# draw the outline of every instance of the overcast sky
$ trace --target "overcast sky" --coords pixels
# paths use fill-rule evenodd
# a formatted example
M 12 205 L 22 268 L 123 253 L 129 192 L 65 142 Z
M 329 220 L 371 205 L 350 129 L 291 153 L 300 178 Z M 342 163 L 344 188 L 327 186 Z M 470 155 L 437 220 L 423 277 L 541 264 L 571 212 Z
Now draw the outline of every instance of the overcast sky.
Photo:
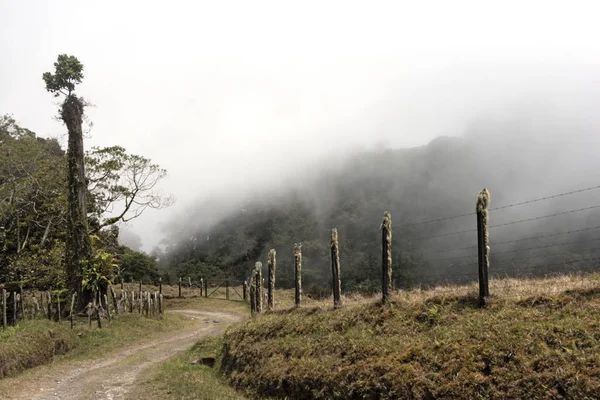
M 345 1 L 188 1 L 34 1 L 0 0 L 0 114 L 12 113 L 19 123 L 43 136 L 65 136 L 66 129 L 52 118 L 56 113 L 55 100 L 46 92 L 40 75 L 52 69 L 58 53 L 74 54 L 85 65 L 85 79 L 78 92 L 97 106 L 87 111 L 94 125 L 85 147 L 119 144 L 160 164 L 170 172 L 161 188 L 174 194 L 178 203 L 168 211 L 148 212 L 132 226 L 142 237 L 147 251 L 160 237 L 158 224 L 200 198 L 218 192 L 242 193 L 260 181 L 278 180 L 287 171 L 299 169 L 327 152 L 359 148 L 412 146 L 424 144 L 440 134 L 459 135 L 472 118 L 482 112 L 502 112 L 504 106 L 531 96 L 598 86 L 600 55 L 598 15 L 600 8 L 595 2 L 553 1 L 502 2 L 460 1 L 355 2 Z

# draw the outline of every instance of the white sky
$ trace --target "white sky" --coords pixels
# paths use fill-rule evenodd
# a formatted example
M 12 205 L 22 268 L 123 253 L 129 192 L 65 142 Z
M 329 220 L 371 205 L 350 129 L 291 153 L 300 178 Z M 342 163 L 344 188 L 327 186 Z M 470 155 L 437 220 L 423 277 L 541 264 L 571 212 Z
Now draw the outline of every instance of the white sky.
M 52 70 L 58 53 L 74 54 L 85 66 L 85 79 L 78 92 L 97 106 L 87 111 L 95 125 L 85 147 L 120 144 L 131 152 L 147 156 L 170 172 L 162 187 L 176 196 L 177 204 L 169 211 L 149 212 L 133 225 L 148 251 L 160 237 L 158 224 L 200 198 L 217 192 L 241 193 L 263 180 L 274 180 L 328 152 L 371 146 L 410 146 L 422 144 L 441 134 L 459 134 L 472 117 L 483 111 L 498 110 L 523 96 L 598 85 L 600 57 L 600 6 L 596 2 L 510 1 L 497 2 L 461 1 L 352 2 L 348 1 L 104 1 L 100 2 L 0 0 L 0 113 L 12 113 L 19 123 L 43 136 L 64 136 L 65 128 L 52 119 L 57 108 L 51 95 L 45 91 L 41 73 Z

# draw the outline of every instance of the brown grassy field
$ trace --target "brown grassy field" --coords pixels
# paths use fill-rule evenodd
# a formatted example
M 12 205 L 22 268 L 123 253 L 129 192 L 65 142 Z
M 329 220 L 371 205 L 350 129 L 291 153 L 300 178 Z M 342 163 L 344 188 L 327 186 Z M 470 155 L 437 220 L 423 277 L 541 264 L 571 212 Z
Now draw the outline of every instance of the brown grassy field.
M 382 398 L 396 399 L 515 398 L 524 399 L 563 398 L 600 399 L 600 275 L 590 276 L 566 276 L 536 280 L 503 279 L 490 281 L 491 301 L 489 307 L 482 309 L 477 306 L 477 285 L 457 286 L 442 286 L 431 289 L 396 292 L 390 305 L 382 306 L 377 299 L 357 296 L 345 297 L 343 309 L 333 310 L 333 300 L 317 301 L 306 299 L 301 309 L 293 310 L 293 291 L 277 291 L 276 310 L 231 327 L 224 337 L 222 370 L 236 387 L 244 389 L 249 397 L 264 397 L 315 399 Z

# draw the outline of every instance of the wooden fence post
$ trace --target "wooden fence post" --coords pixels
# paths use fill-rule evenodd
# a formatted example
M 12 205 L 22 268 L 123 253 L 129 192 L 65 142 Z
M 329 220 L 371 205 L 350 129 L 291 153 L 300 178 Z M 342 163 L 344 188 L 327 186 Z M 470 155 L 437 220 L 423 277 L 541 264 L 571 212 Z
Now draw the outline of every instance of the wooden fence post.
M 52 299 L 51 292 L 49 291 L 47 291 L 47 308 L 48 320 L 51 320 L 52 316 Z
M 19 287 L 20 291 L 20 301 L 21 309 L 22 319 L 25 320 L 25 308 L 24 304 L 25 304 L 24 300 L 23 289 L 23 285 L 21 282 Z
M 141 297 L 142 291 L 142 283 L 143 279 L 140 279 L 139 284 L 139 293 Z
M 247 302 L 247 283 L 246 279 L 243 283 L 243 301 L 246 302 Z
M 13 326 L 16 326 L 17 322 L 17 293 L 13 291 Z
M 331 255 L 332 277 L 333 286 L 334 308 L 336 309 L 341 307 L 341 290 L 340 267 L 339 251 L 338 236 L 337 228 L 333 228 L 331 232 Z
M 34 294 L 32 295 L 33 307 L 33 318 L 31 319 L 35 320 L 37 316 L 37 314 L 40 310 L 40 306 L 38 301 Z
M 181 287 L 182 285 L 182 279 L 183 278 L 179 277 L 179 282 L 178 297 L 180 297 L 181 299 L 182 295 Z
M 230 299 L 229 282 L 228 280 L 225 281 L 226 289 L 226 300 L 229 300 Z
M 256 280 L 255 276 L 257 272 L 253 271 L 250 281 L 250 307 L 251 313 L 253 316 L 256 312 L 256 294 L 255 285 Z
M 162 279 L 160 276 L 159 281 L 159 294 L 162 294 Z
M 151 303 L 150 305 L 151 298 L 150 297 L 150 292 L 147 292 L 146 307 L 146 316 L 148 319 L 149 315 Z
M 387 210 L 384 214 L 383 221 L 381 226 L 382 236 L 382 303 L 387 304 L 390 300 L 390 295 L 392 288 L 392 228 L 391 215 Z
M 255 281 L 256 281 L 255 285 L 256 311 L 259 315 L 263 310 L 263 298 L 262 281 L 263 283 L 262 274 L 262 262 L 255 262 Z
M 108 296 L 105 294 L 103 295 L 106 306 L 107 318 L 109 322 L 111 321 L 111 317 L 110 306 L 108 299 Z
M 3 309 L 2 307 L 3 323 L 3 329 L 6 329 L 7 327 L 7 295 L 5 287 L 4 289 L 3 287 L 2 291 Z
M 74 306 L 76 297 L 76 293 L 73 293 L 72 296 L 72 300 L 70 310 L 70 323 L 71 329 L 73 329 L 74 323 L 74 313 L 73 315 L 74 310 Z
M 113 303 L 113 306 L 115 310 L 115 315 L 118 316 L 119 312 L 119 306 L 116 294 L 115 293 L 113 286 L 111 284 L 110 289 L 111 295 Z
M 295 276 L 295 306 L 296 308 L 300 307 L 301 299 L 302 288 L 301 281 L 302 257 L 301 247 L 302 247 L 301 243 L 295 243 L 294 246 L 294 254 Z
M 57 292 L 57 310 L 58 318 L 57 316 L 58 322 L 61 322 L 61 305 L 60 292 Z
M 192 293 L 189 295 L 191 296 L 193 295 L 192 285 L 191 281 L 191 277 L 188 276 L 188 287 L 191 292 L 192 290 Z
M 159 294 L 159 313 L 161 316 L 162 319 L 163 311 L 163 295 L 161 294 Z
M 275 286 L 276 264 L 276 249 L 271 249 L 268 254 L 268 287 L 267 310 L 274 310 L 274 294 Z
M 200 297 L 204 296 L 203 295 L 203 280 L 204 282 L 203 278 L 200 278 Z
M 488 219 L 488 207 L 490 203 L 490 192 L 485 188 L 478 194 L 476 204 L 477 220 L 478 242 L 478 264 L 479 286 L 479 300 L 480 306 L 485 306 L 489 295 L 489 283 L 488 279 L 489 263 L 489 248 Z
M 207 277 L 204 281 L 204 285 L 205 291 L 204 289 L 205 298 L 208 298 L 208 281 Z

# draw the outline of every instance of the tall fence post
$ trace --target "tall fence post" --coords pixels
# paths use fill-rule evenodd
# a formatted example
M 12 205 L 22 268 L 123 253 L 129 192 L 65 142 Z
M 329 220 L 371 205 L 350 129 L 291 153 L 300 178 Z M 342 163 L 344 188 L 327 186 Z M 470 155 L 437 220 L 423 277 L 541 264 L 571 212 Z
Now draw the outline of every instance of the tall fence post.
M 20 292 L 20 301 L 21 309 L 22 319 L 25 320 L 25 305 L 23 291 L 23 285 L 21 282 L 19 286 Z
M 388 303 L 390 300 L 390 295 L 392 288 L 392 227 L 391 214 L 387 211 L 385 211 L 381 227 L 382 235 L 382 303 Z
M 61 322 L 61 303 L 60 292 L 57 292 L 57 318 L 58 322 Z
M 243 283 L 243 301 L 246 302 L 247 302 L 247 283 L 246 279 Z
M 300 307 L 301 300 L 302 286 L 301 282 L 302 256 L 301 247 L 302 247 L 301 243 L 295 243 L 294 246 L 294 255 L 295 277 L 295 306 L 296 308 Z
M 488 208 L 490 201 L 490 192 L 485 188 L 478 194 L 476 203 L 477 221 L 478 243 L 478 264 L 479 286 L 479 302 L 481 306 L 485 306 L 489 295 L 489 283 L 488 279 L 489 263 L 489 250 L 488 217 L 489 217 Z
M 47 291 L 47 308 L 48 320 L 51 320 L 52 316 L 52 299 L 51 292 L 49 291 Z
M 13 326 L 16 326 L 17 324 L 17 293 L 13 291 Z
M 250 306 L 251 314 L 254 315 L 256 311 L 256 298 L 255 283 L 256 279 L 255 277 L 256 273 L 257 272 L 253 271 L 251 276 L 249 288 L 250 292 Z
M 274 293 L 275 287 L 276 265 L 276 249 L 271 249 L 268 254 L 268 287 L 267 310 L 274 310 Z
M 111 284 L 110 289 L 111 295 L 113 303 L 113 306 L 115 310 L 115 315 L 118 316 L 119 314 L 119 304 L 113 287 Z
M 191 277 L 188 277 L 188 286 L 189 290 L 192 290 L 192 288 Z M 190 295 L 191 297 L 193 294 L 193 290 L 192 292 Z
M 226 289 L 226 300 L 229 300 L 230 299 L 229 282 L 228 280 L 225 281 Z
M 204 289 L 205 298 L 208 298 L 208 281 L 207 277 L 204 281 L 204 285 L 205 291 Z
M 4 288 L 3 287 L 2 291 L 3 309 L 2 307 L 3 323 L 3 329 L 6 329 L 7 327 L 7 298 L 6 289 Z
M 178 293 L 178 297 L 182 297 L 181 287 L 182 285 L 182 279 L 183 278 L 179 277 L 179 284 Z
M 203 283 L 204 279 L 202 277 L 200 280 L 200 297 L 204 296 L 203 295 Z
M 162 294 L 162 277 L 160 277 L 159 280 L 159 294 Z
M 262 262 L 256 262 L 255 267 L 255 291 L 256 311 L 258 314 L 262 313 L 263 308 L 263 304 L 262 275 Z
M 74 310 L 74 306 L 76 297 L 76 293 L 72 293 L 72 298 L 70 310 L 70 323 L 71 329 L 73 329 L 74 321 L 74 313 L 73 315 Z
M 338 234 L 337 229 L 333 228 L 331 232 L 331 255 L 332 277 L 333 286 L 334 308 L 336 309 L 341 307 L 341 290 L 340 267 L 339 251 Z

